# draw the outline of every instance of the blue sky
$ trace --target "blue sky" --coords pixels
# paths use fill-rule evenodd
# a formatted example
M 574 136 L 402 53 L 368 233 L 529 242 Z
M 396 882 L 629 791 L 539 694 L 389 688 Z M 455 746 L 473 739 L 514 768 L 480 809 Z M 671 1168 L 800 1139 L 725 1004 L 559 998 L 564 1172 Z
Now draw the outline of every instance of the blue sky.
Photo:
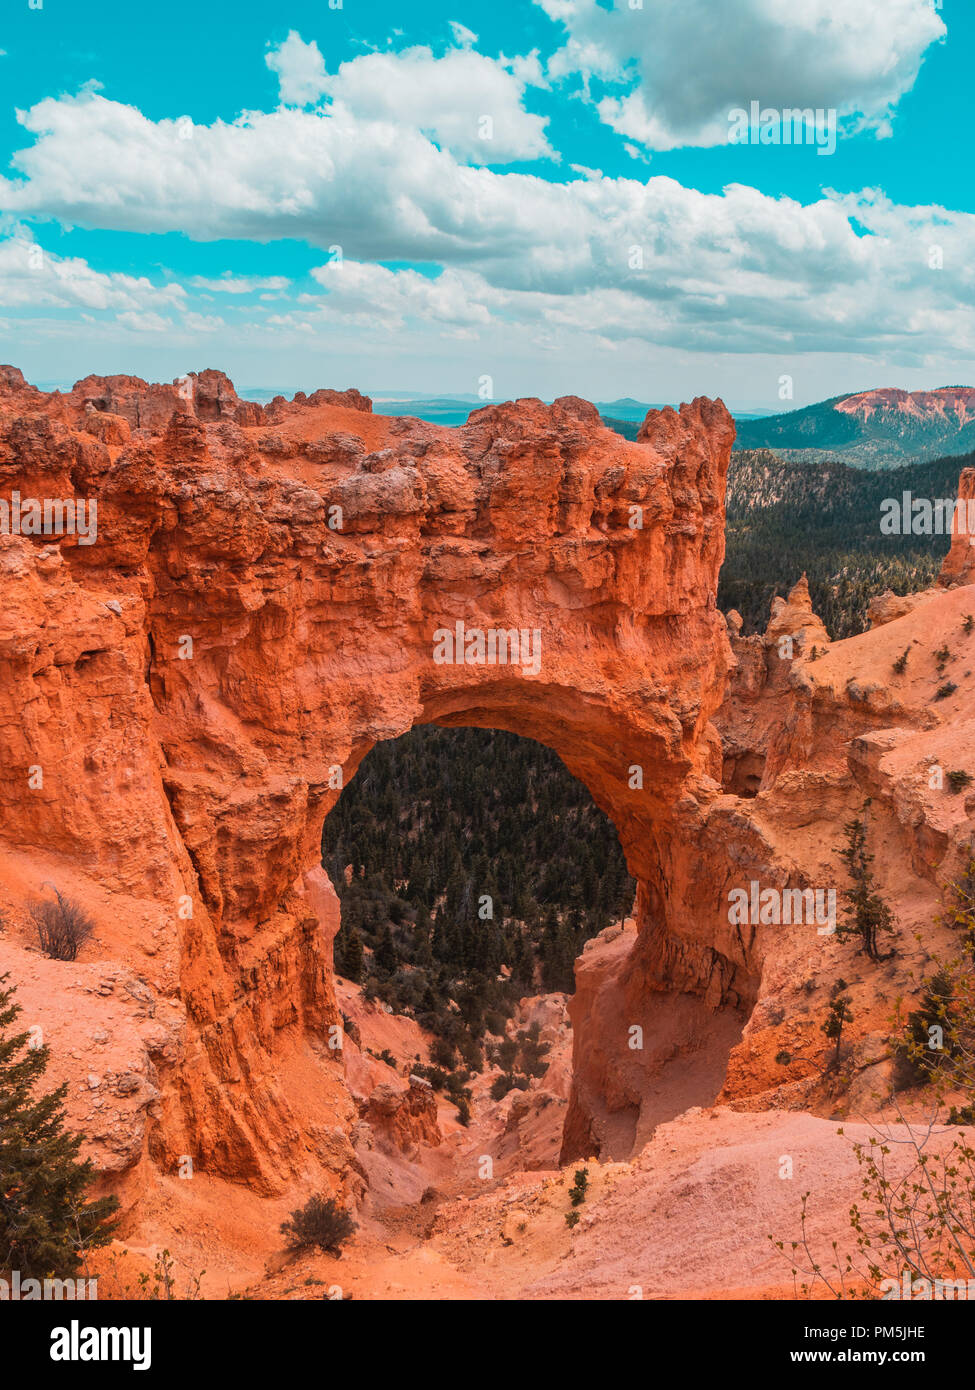
M 874 385 L 931 386 L 975 380 L 975 209 L 965 141 L 975 16 L 963 0 L 720 0 L 544 0 L 513 5 L 344 3 L 226 4 L 219 0 L 169 12 L 167 23 L 129 3 L 15 0 L 0 28 L 0 355 L 42 382 L 124 370 L 159 379 L 218 365 L 244 387 L 391 389 L 529 394 L 665 400 L 720 393 L 736 407 L 779 408 Z M 733 141 L 734 112 L 755 103 L 773 119 L 786 107 L 821 109 L 836 125 L 835 148 Z

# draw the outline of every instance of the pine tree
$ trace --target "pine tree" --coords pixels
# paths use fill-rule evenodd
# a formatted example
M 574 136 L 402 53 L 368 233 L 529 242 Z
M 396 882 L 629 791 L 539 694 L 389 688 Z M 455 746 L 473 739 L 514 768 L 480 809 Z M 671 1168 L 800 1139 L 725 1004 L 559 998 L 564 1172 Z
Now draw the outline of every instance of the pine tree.
M 373 954 L 373 967 L 379 975 L 391 975 L 396 971 L 398 962 L 396 950 L 388 923 L 383 926 Z
M 432 926 L 429 913 L 424 905 L 418 908 L 413 930 L 413 941 L 412 945 L 413 961 L 416 966 L 426 969 L 433 965 L 433 954 L 431 948 L 431 934 Z
M 835 1041 L 835 1048 L 829 1063 L 829 1069 L 836 1069 L 840 1063 L 843 1025 L 853 1021 L 853 1014 L 850 1005 L 850 996 L 845 993 L 848 987 L 845 980 L 839 978 L 831 989 L 829 1011 L 826 1018 L 821 1026 L 821 1030 L 827 1038 Z
M 511 964 L 512 977 L 518 986 L 530 993 L 534 986 L 534 976 L 535 960 L 525 933 L 520 928 L 516 928 L 513 956 Z
M 73 1277 L 89 1251 L 112 1240 L 118 1200 L 114 1197 L 86 1200 L 85 1193 L 95 1174 L 90 1160 L 78 1160 L 82 1137 L 64 1131 L 66 1083 L 53 1091 L 35 1097 L 34 1090 L 49 1062 L 49 1049 L 28 1047 L 29 1033 L 10 1031 L 22 1008 L 12 1002 L 15 987 L 6 985 L 10 975 L 0 975 L 0 1269 L 34 1278 Z
M 879 933 L 893 933 L 895 929 L 893 914 L 876 889 L 871 867 L 874 857 L 866 851 L 867 828 L 865 814 L 870 800 L 864 805 L 864 815 L 845 824 L 846 846 L 839 851 L 841 857 L 846 863 L 854 885 L 842 893 L 849 908 L 843 921 L 837 925 L 837 938 L 844 939 L 852 935 L 860 938 L 861 948 L 871 960 L 878 962 L 894 955 L 893 949 L 884 956 L 879 952 Z
M 518 1040 L 506 1037 L 496 1048 L 495 1057 L 496 1063 L 507 1076 L 509 1081 L 513 1080 L 514 1072 L 519 1052 Z
M 551 1044 L 540 1042 L 540 1026 L 537 1021 L 532 1023 L 528 1029 L 520 1031 L 517 1035 L 520 1051 L 521 1069 L 524 1074 L 530 1077 L 542 1077 L 550 1065 L 544 1058 L 550 1050 Z
M 336 955 L 335 966 L 338 974 L 355 983 L 361 982 L 364 969 L 364 948 L 358 928 L 354 924 L 340 932 L 336 940 Z
M 446 961 L 447 944 L 446 921 L 445 911 L 442 907 L 437 913 L 434 920 L 432 940 L 432 953 L 435 960 L 441 962 Z

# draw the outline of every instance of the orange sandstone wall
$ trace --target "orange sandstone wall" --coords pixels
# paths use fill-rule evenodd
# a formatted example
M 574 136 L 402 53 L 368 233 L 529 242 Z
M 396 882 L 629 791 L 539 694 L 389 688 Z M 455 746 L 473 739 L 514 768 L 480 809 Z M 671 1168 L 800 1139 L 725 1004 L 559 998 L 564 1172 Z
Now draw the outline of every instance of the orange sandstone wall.
M 330 961 L 337 909 L 318 861 L 321 822 L 370 746 L 424 721 L 506 728 L 553 746 L 614 820 L 640 889 L 641 967 L 717 1003 L 753 998 L 751 964 L 701 932 L 681 900 L 680 839 L 698 816 L 694 790 L 720 777 L 721 753 L 712 725 L 732 655 L 714 595 L 724 548 L 724 486 L 734 428 L 725 406 L 705 399 L 649 415 L 635 444 L 604 429 L 593 406 L 575 398 L 486 406 L 459 430 L 375 417 L 358 392 L 319 392 L 262 408 L 239 399 L 223 374 L 207 371 L 178 386 L 151 386 L 132 377 L 88 378 L 66 394 L 37 392 L 11 367 L 0 369 L 0 497 L 95 499 L 98 538 L 0 535 L 0 754 L 5 774 L 0 841 L 2 880 L 15 927 L 28 896 L 54 880 L 86 899 L 99 921 L 99 951 L 137 966 L 157 1018 L 166 1013 L 168 1045 L 153 1052 L 153 1099 L 147 1102 L 144 1154 L 169 1173 L 185 1154 L 201 1168 L 270 1191 L 312 1159 L 347 1174 L 349 1106 L 328 1029 L 338 1021 Z M 469 628 L 539 631 L 540 667 L 435 663 L 433 633 L 462 622 Z M 305 1112 L 306 1062 L 332 1101 L 333 1126 Z

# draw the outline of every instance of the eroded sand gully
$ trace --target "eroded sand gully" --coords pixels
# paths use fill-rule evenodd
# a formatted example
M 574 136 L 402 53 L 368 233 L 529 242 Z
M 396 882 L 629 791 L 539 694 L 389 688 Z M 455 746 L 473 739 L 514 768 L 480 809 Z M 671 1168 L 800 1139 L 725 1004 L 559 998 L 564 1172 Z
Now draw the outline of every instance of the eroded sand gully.
M 206 1268 L 209 1293 L 255 1284 L 279 1256 L 278 1222 L 301 1194 L 327 1188 L 361 1209 L 360 1240 L 339 1264 L 358 1296 L 626 1296 L 623 1279 L 663 1296 L 777 1288 L 765 1240 L 795 1216 L 797 1187 L 778 1180 L 772 1152 L 794 1152 L 823 1197 L 825 1230 L 847 1201 L 849 1157 L 806 1063 L 775 1057 L 819 1055 L 828 990 L 841 969 L 853 992 L 853 1085 L 840 1107 L 868 1115 L 889 1086 L 888 1013 L 938 942 L 937 898 L 970 835 L 975 800 L 930 789 L 929 762 L 964 767 L 972 752 L 971 556 L 957 537 L 937 590 L 876 608 L 877 627 L 830 645 L 801 584 L 776 607 L 766 637 L 741 639 L 714 608 L 732 421 L 719 401 L 649 414 L 636 444 L 605 430 L 592 406 L 575 399 L 486 407 L 459 430 L 375 417 L 358 393 L 321 392 L 263 408 L 240 400 L 220 372 L 194 377 L 194 400 L 132 378 L 87 379 L 66 395 L 40 393 L 0 368 L 0 470 L 4 494 L 98 499 L 98 543 L 0 535 L 0 756 L 9 772 L 0 827 L 1 963 L 52 1046 L 51 1076 L 69 1081 L 69 1112 L 109 1185 L 123 1195 L 132 1267 L 166 1244 L 187 1268 Z M 634 923 L 582 955 L 570 1029 L 553 1016 L 564 1058 L 541 1096 L 483 1113 L 467 1135 L 401 1075 L 383 1078 L 327 1040 L 341 1013 L 330 953 L 339 911 L 316 851 L 323 818 L 370 746 L 428 721 L 509 729 L 552 746 L 616 824 L 638 891 Z M 839 829 L 869 793 L 875 862 L 899 918 L 901 955 L 869 970 L 850 948 L 807 929 L 730 924 L 727 891 L 753 880 L 779 887 L 836 883 Z M 539 630 L 544 653 L 539 672 L 432 662 L 431 635 L 454 624 Z M 97 940 L 74 965 L 32 951 L 26 904 L 48 879 L 80 899 L 97 919 Z M 593 1189 L 576 1231 L 566 1228 L 559 1150 L 564 1163 L 591 1156 Z M 958 689 L 934 704 L 937 647 L 951 640 Z M 484 1151 L 497 1160 L 492 1186 L 469 1171 Z M 636 1023 L 648 1045 L 631 1050 L 622 1035 Z M 907 644 L 914 652 L 905 677 L 890 674 Z M 294 1269 L 259 1287 L 281 1296 Z

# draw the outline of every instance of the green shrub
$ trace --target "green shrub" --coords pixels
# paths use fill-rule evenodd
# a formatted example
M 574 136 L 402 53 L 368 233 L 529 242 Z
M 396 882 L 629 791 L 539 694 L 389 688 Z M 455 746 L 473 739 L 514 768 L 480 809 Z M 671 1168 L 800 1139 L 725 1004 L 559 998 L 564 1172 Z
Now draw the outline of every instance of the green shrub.
M 444 1037 L 436 1037 L 431 1047 L 431 1058 L 434 1064 L 443 1068 L 448 1071 L 453 1070 L 456 1053 L 456 1047 Z
M 832 1070 L 838 1067 L 840 1061 L 843 1025 L 853 1020 L 849 997 L 845 992 L 847 985 L 844 979 L 838 979 L 831 989 L 829 1010 L 826 1018 L 821 1026 L 821 1030 L 829 1040 L 835 1040 L 835 1049 L 827 1067 Z
M 512 1088 L 512 1081 L 508 1076 L 502 1073 L 493 1082 L 490 1089 L 490 1096 L 493 1101 L 501 1101 L 509 1092 Z
M 929 1081 L 937 1068 L 958 1050 L 952 1038 L 955 1007 L 953 986 L 949 971 L 941 968 L 926 983 L 920 1009 L 909 1013 L 904 1034 L 894 1041 L 895 1071 L 895 1087 L 902 1089 Z M 931 1048 L 932 1028 L 940 1028 L 945 1036 L 941 1048 Z
M 569 1193 L 570 1200 L 573 1207 L 577 1207 L 585 1201 L 588 1184 L 588 1171 L 584 1168 L 576 1171 L 574 1175 L 575 1182 Z
M 887 959 L 894 954 L 893 950 L 883 955 L 879 948 L 880 933 L 891 934 L 895 929 L 893 914 L 876 889 L 871 867 L 874 857 L 866 850 L 867 832 L 866 812 L 869 805 L 867 800 L 860 816 L 845 824 L 846 844 L 839 852 L 842 859 L 846 862 L 853 885 L 842 892 L 847 908 L 843 921 L 837 925 L 836 934 L 841 941 L 851 936 L 859 937 L 862 950 L 875 962 Z
M 285 1237 L 288 1249 L 296 1252 L 316 1247 L 324 1252 L 336 1255 L 340 1255 L 342 1245 L 348 1241 L 357 1228 L 349 1213 L 339 1206 L 335 1199 L 318 1194 L 312 1197 L 304 1207 L 293 1211 L 289 1219 L 281 1224 L 280 1230 Z

